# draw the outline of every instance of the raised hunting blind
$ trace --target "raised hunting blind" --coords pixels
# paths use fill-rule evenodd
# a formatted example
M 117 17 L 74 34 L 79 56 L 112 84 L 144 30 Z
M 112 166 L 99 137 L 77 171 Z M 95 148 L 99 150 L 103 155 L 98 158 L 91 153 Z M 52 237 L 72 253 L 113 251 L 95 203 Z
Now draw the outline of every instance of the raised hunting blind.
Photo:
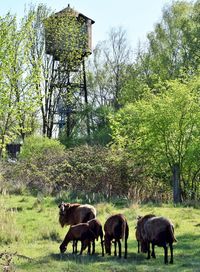
M 56 117 L 52 123 L 57 126 L 59 135 L 64 128 L 67 136 L 71 137 L 74 128 L 77 122 L 77 117 L 87 109 L 88 103 L 88 99 L 85 68 L 85 58 L 89 56 L 92 52 L 92 27 L 94 21 L 81 13 L 73 9 L 68 5 L 66 8 L 48 17 L 44 22 L 45 32 L 45 53 L 51 57 L 53 64 L 51 69 L 52 79 L 50 87 L 56 95 L 54 98 L 55 105 L 51 106 L 54 110 Z M 89 117 L 87 113 L 86 113 L 84 118 L 86 118 L 85 122 L 86 132 L 89 137 L 90 133 Z

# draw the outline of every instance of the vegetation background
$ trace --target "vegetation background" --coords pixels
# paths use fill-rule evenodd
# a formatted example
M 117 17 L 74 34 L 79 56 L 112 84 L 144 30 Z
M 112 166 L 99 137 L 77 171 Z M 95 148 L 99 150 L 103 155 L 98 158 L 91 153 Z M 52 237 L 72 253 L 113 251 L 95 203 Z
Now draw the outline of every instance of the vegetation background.
M 55 23 L 56 18 L 46 5 L 30 6 L 19 24 L 15 15 L 7 13 L 0 21 L 1 32 L 0 67 L 1 106 L 0 115 L 0 155 L 4 170 L 7 166 L 10 171 L 2 171 L 2 178 L 4 183 L 10 180 L 14 181 L 9 186 L 15 185 L 28 188 L 32 192 L 39 191 L 45 194 L 57 194 L 67 189 L 78 195 L 82 192 L 88 199 L 99 198 L 109 199 L 117 196 L 140 201 L 167 201 L 172 200 L 176 203 L 199 200 L 199 157 L 200 151 L 199 133 L 200 129 L 199 92 L 199 37 L 200 29 L 199 20 L 200 4 L 198 0 L 191 3 L 180 1 L 164 7 L 161 20 L 155 24 L 154 30 L 147 34 L 146 44 L 140 44 L 134 54 L 127 41 L 126 30 L 121 27 L 111 29 L 106 40 L 98 43 L 84 67 L 86 73 L 84 79 L 87 83 L 83 89 L 76 83 L 82 75 L 71 71 L 80 66 L 82 57 L 86 52 L 87 37 L 82 30 L 84 22 L 78 21 L 69 7 L 65 16 L 59 16 L 59 22 Z M 9 143 L 22 144 L 22 151 L 15 165 L 3 164 L 7 156 L 6 151 Z M 55 40 L 63 42 L 56 48 Z M 54 131 L 59 124 L 59 135 Z
M 145 45 L 140 43 L 134 53 L 127 41 L 126 30 L 120 27 L 110 29 L 107 39 L 98 43 L 91 55 L 84 64 L 86 86 L 83 92 L 82 85 L 74 84 L 81 81 L 82 73 L 70 73 L 76 67 L 81 67 L 82 55 L 87 54 L 85 46 L 88 37 L 83 34 L 82 22 L 76 20 L 70 9 L 65 17 L 59 17 L 59 25 L 54 24 L 55 15 L 46 5 L 31 6 L 19 23 L 17 16 L 8 13 L 0 18 L 0 191 L 0 243 L 1 247 L 0 260 L 4 271 L 87 271 L 131 271 L 164 271 L 162 249 L 156 249 L 158 259 L 147 261 L 143 255 L 136 253 L 136 243 L 134 235 L 136 215 L 151 212 L 171 218 L 175 225 L 175 231 L 178 241 L 175 247 L 175 264 L 166 268 L 170 271 L 198 271 L 200 266 L 199 259 L 199 249 L 200 151 L 200 79 L 199 73 L 200 54 L 200 0 L 189 3 L 184 1 L 175 1 L 169 6 L 164 6 L 161 20 L 155 24 L 154 30 L 147 34 Z M 109 257 L 74 256 L 67 254 L 61 257 L 57 249 L 67 229 L 59 228 L 57 204 L 61 200 L 95 204 L 102 224 L 111 213 L 122 212 L 126 215 L 130 225 L 129 256 L 127 261 Z M 56 29 L 56 40 L 62 40 L 64 51 L 59 47 L 52 56 L 46 52 L 47 32 L 52 34 Z M 8 151 L 8 144 L 21 144 L 21 151 L 16 157 Z M 64 116 L 59 121 L 57 114 L 60 107 L 64 110 Z

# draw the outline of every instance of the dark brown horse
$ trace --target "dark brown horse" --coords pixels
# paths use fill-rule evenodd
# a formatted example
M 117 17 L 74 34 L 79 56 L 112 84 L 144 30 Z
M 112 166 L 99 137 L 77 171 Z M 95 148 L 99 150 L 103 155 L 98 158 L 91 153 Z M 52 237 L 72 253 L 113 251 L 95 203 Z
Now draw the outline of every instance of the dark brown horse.
M 114 255 L 117 256 L 117 244 L 118 246 L 118 255 L 120 259 L 121 257 L 121 239 L 124 240 L 125 245 L 125 249 L 124 258 L 127 258 L 127 242 L 129 234 L 129 229 L 127 221 L 124 215 L 120 214 L 116 214 L 109 217 L 105 223 L 104 227 L 105 235 L 105 249 L 107 254 L 111 255 L 111 244 L 113 240 L 115 248 L 114 253 Z
M 164 248 L 164 261 L 166 265 L 168 262 L 168 246 L 169 244 L 171 254 L 170 263 L 173 263 L 173 242 L 176 242 L 176 239 L 174 235 L 174 228 L 172 223 L 167 218 L 161 217 L 151 216 L 147 215 L 139 219 L 137 223 L 137 228 L 140 233 L 141 243 L 141 248 L 142 252 L 147 252 L 147 259 L 150 259 L 150 257 L 156 258 L 154 248 L 156 245 Z M 150 242 L 152 245 L 152 253 L 151 255 L 150 246 Z
M 63 227 L 66 225 L 74 225 L 80 223 L 85 223 L 90 220 L 96 217 L 96 209 L 91 205 L 87 204 L 83 205 L 76 203 L 66 203 L 62 202 L 58 207 L 59 207 L 59 221 L 62 227 Z

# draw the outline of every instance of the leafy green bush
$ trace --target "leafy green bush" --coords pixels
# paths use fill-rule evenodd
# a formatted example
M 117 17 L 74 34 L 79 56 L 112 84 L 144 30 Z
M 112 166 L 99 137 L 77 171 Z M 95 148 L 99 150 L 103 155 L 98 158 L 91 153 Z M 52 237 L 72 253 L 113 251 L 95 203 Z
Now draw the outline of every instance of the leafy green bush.
M 64 164 L 66 167 L 65 154 L 65 146 L 61 145 L 59 141 L 51 139 L 44 137 L 32 136 L 25 139 L 19 159 L 20 159 L 13 167 L 11 178 L 15 180 L 15 184 L 25 184 L 28 189 L 32 193 L 37 195 L 39 192 L 45 194 L 50 194 L 57 189 L 56 188 L 57 180 L 62 180 L 62 171 L 60 172 Z
M 23 160 L 28 160 L 36 158 L 39 159 L 49 152 L 56 154 L 65 152 L 64 151 L 64 147 L 59 141 L 45 137 L 39 136 L 31 136 L 26 138 L 22 147 L 21 152 L 19 158 Z

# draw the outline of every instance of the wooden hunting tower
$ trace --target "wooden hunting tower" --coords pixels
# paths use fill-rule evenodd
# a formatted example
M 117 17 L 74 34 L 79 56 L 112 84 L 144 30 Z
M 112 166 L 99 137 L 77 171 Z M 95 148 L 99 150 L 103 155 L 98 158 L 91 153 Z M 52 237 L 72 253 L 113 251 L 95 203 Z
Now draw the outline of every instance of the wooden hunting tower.
M 81 13 L 77 12 L 68 5 L 68 7 L 52 15 L 46 19 L 44 23 L 45 29 L 45 50 L 47 55 L 50 55 L 53 61 L 52 70 L 52 81 L 50 85 L 58 96 L 54 98 L 56 102 L 56 106 L 53 107 L 57 116 L 54 121 L 54 125 L 58 125 L 59 131 L 60 133 L 65 127 L 67 136 L 71 137 L 73 126 L 76 121 L 75 114 L 80 112 L 87 108 L 88 100 L 84 59 L 92 53 L 92 27 L 94 21 Z M 87 134 L 89 137 L 90 133 L 89 117 L 86 113 L 86 122 Z

